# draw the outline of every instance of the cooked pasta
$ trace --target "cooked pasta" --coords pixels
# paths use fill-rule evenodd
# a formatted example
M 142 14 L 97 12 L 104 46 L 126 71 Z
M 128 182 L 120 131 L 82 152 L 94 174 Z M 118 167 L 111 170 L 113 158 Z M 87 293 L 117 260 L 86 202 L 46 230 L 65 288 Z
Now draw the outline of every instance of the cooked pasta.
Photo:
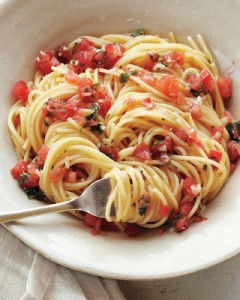
M 78 38 L 68 45 L 60 45 L 56 51 L 41 51 L 36 61 L 37 71 L 32 82 L 26 83 L 20 80 L 15 86 L 14 94 L 17 99 L 9 114 L 8 125 L 19 162 L 12 170 L 13 177 L 18 180 L 20 186 L 33 198 L 43 194 L 53 202 L 61 202 L 77 197 L 92 183 L 101 177 L 110 177 L 113 191 L 107 201 L 106 220 L 124 228 L 124 223 L 134 223 L 147 228 L 158 228 L 165 223 L 181 231 L 187 228 L 192 220 L 202 220 L 200 215 L 206 203 L 213 199 L 229 177 L 230 163 L 227 148 L 229 134 L 225 126 L 234 121 L 229 112 L 225 111 L 224 100 L 230 97 L 231 80 L 220 75 L 215 62 L 202 37 L 198 34 L 196 43 L 191 37 L 187 38 L 189 45 L 178 43 L 172 33 L 165 39 L 157 35 L 138 34 L 109 34 L 99 38 L 87 36 Z M 110 212 L 113 205 L 116 210 L 116 216 L 111 216 Z M 222 89 L 221 80 L 226 84 Z M 73 214 L 80 216 L 79 212 Z

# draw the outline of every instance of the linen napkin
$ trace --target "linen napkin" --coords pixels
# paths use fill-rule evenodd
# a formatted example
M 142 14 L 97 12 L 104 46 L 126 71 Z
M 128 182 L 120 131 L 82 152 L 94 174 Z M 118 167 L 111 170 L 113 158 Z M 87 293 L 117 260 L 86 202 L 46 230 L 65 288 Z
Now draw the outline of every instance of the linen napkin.
M 0 225 L 0 279 L 0 300 L 60 300 L 83 300 L 87 299 L 108 300 L 114 299 L 121 300 L 125 299 L 116 281 L 117 280 L 108 279 L 72 270 L 54 263 L 34 251 L 10 233 L 6 228 Z

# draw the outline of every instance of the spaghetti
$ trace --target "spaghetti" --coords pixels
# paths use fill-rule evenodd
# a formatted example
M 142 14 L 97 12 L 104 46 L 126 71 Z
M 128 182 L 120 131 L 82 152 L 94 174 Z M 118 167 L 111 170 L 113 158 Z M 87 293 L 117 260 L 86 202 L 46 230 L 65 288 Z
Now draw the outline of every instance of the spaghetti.
M 177 231 L 185 230 L 192 221 L 201 221 L 200 213 L 208 202 L 213 199 L 229 177 L 230 163 L 227 148 L 237 149 L 236 142 L 231 141 L 234 146 L 228 148 L 229 136 L 225 126 L 234 122 L 230 113 L 225 110 L 223 102 L 231 96 L 231 79 L 220 75 L 213 58 L 200 35 L 198 37 L 199 46 L 188 36 L 189 46 L 177 42 L 172 32 L 168 38 L 142 34 L 124 35 L 112 34 L 98 38 L 87 36 L 78 38 L 68 45 L 62 44 L 54 51 L 40 52 L 36 62 L 37 71 L 32 82 L 19 81 L 14 88 L 14 94 L 17 100 L 11 109 L 8 120 L 8 124 L 11 136 L 19 161 L 11 171 L 14 178 L 18 180 L 20 186 L 31 197 L 39 198 L 45 195 L 51 202 L 60 202 L 77 197 L 93 182 L 102 177 L 110 177 L 113 189 L 107 205 L 106 218 L 107 222 L 114 222 L 121 229 L 132 223 L 148 228 L 175 227 Z M 99 231 L 103 223 L 93 217 L 74 212 L 75 215 L 85 218 L 85 223 Z M 112 217 L 110 213 L 112 205 L 116 208 L 116 216 Z M 128 235 L 138 235 L 133 229 Z M 230 161 L 235 164 L 239 155 Z

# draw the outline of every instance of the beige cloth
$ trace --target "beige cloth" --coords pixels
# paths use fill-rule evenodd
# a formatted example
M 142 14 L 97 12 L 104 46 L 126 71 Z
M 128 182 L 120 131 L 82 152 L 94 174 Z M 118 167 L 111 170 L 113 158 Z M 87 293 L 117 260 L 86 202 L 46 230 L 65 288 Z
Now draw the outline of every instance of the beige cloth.
M 107 279 L 80 272 L 74 271 L 54 263 L 45 258 L 28 247 L 9 232 L 4 227 L 0 225 L 0 279 L 0 300 L 60 300 L 83 300 L 87 299 L 108 300 L 116 299 L 121 300 L 125 299 L 115 280 Z

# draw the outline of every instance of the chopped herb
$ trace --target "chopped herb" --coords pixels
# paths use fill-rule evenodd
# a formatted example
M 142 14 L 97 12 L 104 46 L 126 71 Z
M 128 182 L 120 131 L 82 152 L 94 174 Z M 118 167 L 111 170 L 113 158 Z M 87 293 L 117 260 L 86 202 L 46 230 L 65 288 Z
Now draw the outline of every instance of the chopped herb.
M 141 35 L 145 35 L 145 34 L 144 30 L 140 29 L 138 30 L 137 30 L 132 33 L 131 34 L 132 37 L 136 37 Z
M 43 200 L 45 198 L 45 194 L 43 192 L 39 187 L 34 187 L 36 188 L 23 188 L 23 191 L 27 194 L 28 198 L 28 199 L 32 199 Z
M 128 81 L 128 80 L 131 75 L 135 75 L 136 73 L 136 71 L 131 71 L 129 72 L 121 73 L 120 78 L 120 83 L 124 83 Z
M 18 184 L 20 185 L 24 183 L 28 177 L 29 176 L 28 173 L 23 173 L 19 176 L 21 177 L 18 179 Z
M 94 103 L 91 108 L 93 110 L 93 114 L 92 112 L 89 116 L 86 117 L 87 121 L 92 120 L 90 119 L 95 119 L 97 115 L 99 108 L 99 104 L 98 103 Z
M 206 171 L 208 167 L 205 163 L 202 168 L 205 172 Z
M 226 128 L 229 134 L 230 138 L 230 140 L 234 140 L 235 141 L 240 142 L 240 121 L 236 122 L 235 122 L 227 125 Z
M 102 124 L 100 123 L 96 124 L 98 125 L 92 126 L 91 125 L 91 130 L 93 131 L 97 131 L 100 135 L 101 134 L 103 133 Z
M 144 204 L 139 207 L 139 213 L 141 216 L 145 214 L 147 210 L 148 205 L 149 207 L 150 201 L 148 200 L 146 200 Z
M 44 121 L 44 125 L 47 127 L 49 127 L 49 123 L 45 120 Z

